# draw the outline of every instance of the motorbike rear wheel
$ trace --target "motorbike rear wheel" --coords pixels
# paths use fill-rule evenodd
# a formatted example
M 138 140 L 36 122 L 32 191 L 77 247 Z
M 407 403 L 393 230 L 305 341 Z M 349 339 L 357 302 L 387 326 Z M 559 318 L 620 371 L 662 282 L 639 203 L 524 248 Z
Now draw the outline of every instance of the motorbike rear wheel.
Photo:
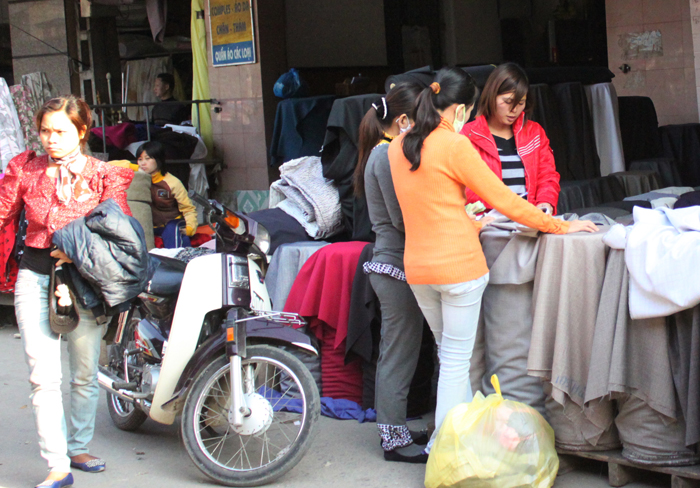
M 195 380 L 185 403 L 182 416 L 182 436 L 186 449 L 196 466 L 206 475 L 222 484 L 235 487 L 258 486 L 272 482 L 292 469 L 301 459 L 310 446 L 320 413 L 320 395 L 312 376 L 302 362 L 286 351 L 266 345 L 248 346 L 247 358 L 242 360 L 243 382 L 249 386 L 245 394 L 250 413 L 244 420 L 244 427 L 235 428 L 229 420 L 231 403 L 230 386 L 230 368 L 228 358 L 223 356 L 213 361 Z

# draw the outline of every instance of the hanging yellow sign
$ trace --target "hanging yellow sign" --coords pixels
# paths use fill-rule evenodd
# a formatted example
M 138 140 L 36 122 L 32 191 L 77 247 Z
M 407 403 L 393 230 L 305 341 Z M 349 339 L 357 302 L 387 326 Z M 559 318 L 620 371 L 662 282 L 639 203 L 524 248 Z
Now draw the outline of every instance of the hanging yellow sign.
M 220 66 L 255 63 L 255 44 L 253 24 L 252 5 L 252 0 L 210 0 L 209 4 L 210 34 L 211 38 L 212 60 L 214 66 Z

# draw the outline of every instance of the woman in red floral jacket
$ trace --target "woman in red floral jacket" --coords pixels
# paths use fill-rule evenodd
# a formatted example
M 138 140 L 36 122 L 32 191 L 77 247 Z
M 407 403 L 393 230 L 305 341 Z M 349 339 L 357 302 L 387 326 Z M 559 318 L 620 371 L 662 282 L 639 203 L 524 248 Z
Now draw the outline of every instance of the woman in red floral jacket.
M 80 319 L 78 327 L 67 335 L 70 358 L 71 415 L 67 425 L 63 409 L 61 390 L 60 336 L 52 332 L 49 323 L 49 285 L 51 266 L 70 261 L 62 251 L 50 249 L 53 233 L 75 219 L 86 215 L 101 202 L 113 198 L 127 215 L 131 215 L 125 192 L 133 177 L 132 170 L 112 166 L 82 153 L 91 123 L 91 111 L 83 100 L 70 96 L 57 98 L 47 101 L 36 115 L 36 123 L 46 155 L 37 157 L 33 151 L 26 151 L 10 161 L 0 188 L 0 227 L 17 218 L 23 207 L 28 221 L 24 252 L 15 288 L 15 310 L 21 334 L 30 375 L 31 398 L 38 434 L 41 454 L 48 462 L 50 473 L 40 487 L 60 488 L 74 483 L 70 467 L 90 472 L 104 471 L 106 462 L 88 454 L 87 444 L 93 436 L 98 396 L 97 370 L 102 332 L 91 314 L 76 304 Z
M 461 132 L 468 137 L 483 159 L 496 175 L 515 192 L 526 198 L 529 202 L 550 214 L 555 214 L 560 190 L 559 182 L 560 176 L 556 170 L 554 156 L 544 129 L 537 123 L 527 119 L 533 107 L 532 99 L 528 97 L 529 83 L 525 72 L 515 63 L 506 63 L 497 67 L 488 78 L 481 95 L 476 120 L 465 125 Z M 469 203 L 473 203 L 481 199 L 468 188 L 466 195 Z

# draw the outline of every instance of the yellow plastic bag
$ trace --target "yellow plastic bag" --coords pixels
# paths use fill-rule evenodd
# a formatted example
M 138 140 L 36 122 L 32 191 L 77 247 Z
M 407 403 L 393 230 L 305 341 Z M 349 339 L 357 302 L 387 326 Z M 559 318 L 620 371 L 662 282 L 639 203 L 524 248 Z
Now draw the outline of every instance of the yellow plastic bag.
M 448 412 L 431 450 L 427 465 L 425 483 L 426 488 L 513 488 L 517 487 L 550 488 L 554 483 L 559 465 L 558 457 L 555 449 L 553 429 L 537 411 L 522 403 L 503 399 L 497 377 L 493 375 L 491 381 L 496 393 L 485 397 L 478 391 L 472 402 L 458 405 Z

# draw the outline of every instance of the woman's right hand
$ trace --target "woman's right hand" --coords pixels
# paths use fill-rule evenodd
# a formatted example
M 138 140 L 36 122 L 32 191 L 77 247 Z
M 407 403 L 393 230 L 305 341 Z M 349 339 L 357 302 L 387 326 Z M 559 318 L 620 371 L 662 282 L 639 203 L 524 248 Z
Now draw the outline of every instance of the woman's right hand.
M 570 222 L 570 225 L 567 234 L 579 232 L 584 232 L 593 233 L 598 231 L 598 226 L 591 221 L 587 221 L 575 220 Z

